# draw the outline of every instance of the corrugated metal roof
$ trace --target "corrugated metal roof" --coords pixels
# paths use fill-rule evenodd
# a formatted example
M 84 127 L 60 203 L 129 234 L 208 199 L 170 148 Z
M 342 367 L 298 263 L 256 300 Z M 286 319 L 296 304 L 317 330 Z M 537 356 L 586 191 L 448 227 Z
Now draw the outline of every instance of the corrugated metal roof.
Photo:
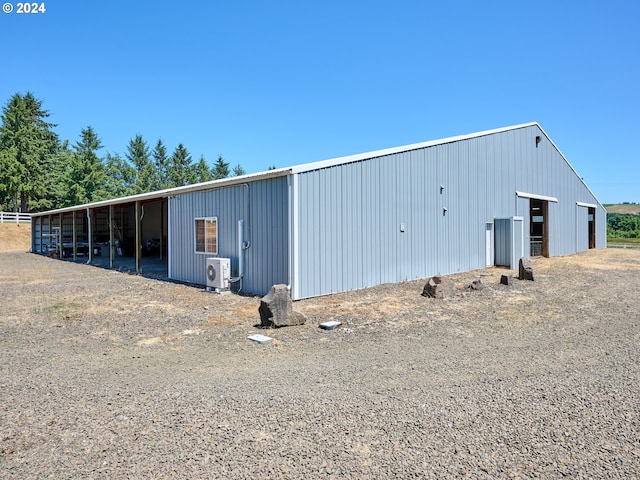
M 530 122 L 521 124 L 478 132 L 418 143 L 358 154 L 299 165 L 291 167 L 291 173 L 295 174 L 302 173 L 338 165 L 356 162 L 373 158 L 429 147 L 466 140 L 534 126 L 538 127 L 547 139 L 591 194 L 596 198 L 594 194 L 589 187 L 546 132 L 537 122 Z M 601 207 L 601 202 L 598 201 Z
M 522 124 L 440 139 L 390 148 L 320 161 L 229 178 L 158 191 L 85 204 L 32 214 L 32 216 L 37 216 L 68 212 L 88 208 L 97 208 L 111 205 L 169 197 L 174 195 L 235 185 L 271 178 L 306 172 L 393 154 L 480 137 L 514 130 L 533 126 L 537 126 L 543 133 L 577 176 L 587 188 L 593 194 L 589 188 L 566 158 L 547 134 L 536 121 Z
M 337 158 L 295 166 L 291 167 L 292 173 L 300 173 L 329 167 L 337 165 L 355 162 L 372 158 L 384 156 L 439 145 L 470 139 L 503 132 L 532 126 L 536 126 L 540 127 L 537 122 L 533 122 L 518 125 L 451 137 L 413 144 L 401 146 L 375 151 Z

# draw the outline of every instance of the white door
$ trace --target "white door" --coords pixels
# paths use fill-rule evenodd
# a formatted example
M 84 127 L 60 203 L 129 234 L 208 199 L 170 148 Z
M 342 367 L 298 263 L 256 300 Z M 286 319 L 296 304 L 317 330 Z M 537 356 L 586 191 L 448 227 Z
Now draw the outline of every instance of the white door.
M 486 226 L 485 234 L 486 252 L 486 266 L 489 267 L 493 266 L 494 262 L 493 257 L 494 248 L 493 247 L 493 223 L 487 221 Z

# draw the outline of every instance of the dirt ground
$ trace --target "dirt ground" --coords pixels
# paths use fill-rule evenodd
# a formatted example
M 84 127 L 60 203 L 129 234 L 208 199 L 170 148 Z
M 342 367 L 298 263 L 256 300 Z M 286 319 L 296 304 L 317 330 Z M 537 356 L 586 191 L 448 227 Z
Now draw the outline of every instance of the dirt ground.
M 450 276 L 458 290 L 446 300 L 421 297 L 424 280 L 388 285 L 296 302 L 293 306 L 308 316 L 307 325 L 271 330 L 259 329 L 258 298 L 206 293 L 203 289 L 17 252 L 0 255 L 0 478 L 640 478 L 640 250 L 609 249 L 552 259 L 533 259 L 535 282 L 516 281 L 510 286 L 499 285 L 500 276 L 509 270 L 489 269 Z M 318 329 L 319 322 L 339 319 L 343 326 L 331 332 Z M 263 346 L 246 339 L 252 333 L 266 334 L 274 340 Z M 478 292 L 464 288 L 478 278 L 485 287 Z

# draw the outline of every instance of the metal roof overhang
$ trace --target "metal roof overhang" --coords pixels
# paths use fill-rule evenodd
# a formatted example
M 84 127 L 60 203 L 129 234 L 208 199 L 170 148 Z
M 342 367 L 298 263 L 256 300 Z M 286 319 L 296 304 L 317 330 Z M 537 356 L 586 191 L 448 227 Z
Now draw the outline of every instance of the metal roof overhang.
M 111 205 L 117 205 L 138 202 L 145 202 L 187 193 L 204 190 L 209 190 L 237 185 L 240 185 L 266 179 L 280 177 L 289 175 L 291 172 L 291 168 L 283 168 L 217 180 L 157 191 L 90 203 L 41 212 L 31 214 L 32 218 L 34 217 L 51 215 L 83 210 L 89 208 L 99 208 Z
M 551 202 L 558 203 L 558 199 L 555 197 L 549 196 L 530 193 L 518 191 L 516 191 L 516 196 L 523 198 L 526 198 L 542 200 Z

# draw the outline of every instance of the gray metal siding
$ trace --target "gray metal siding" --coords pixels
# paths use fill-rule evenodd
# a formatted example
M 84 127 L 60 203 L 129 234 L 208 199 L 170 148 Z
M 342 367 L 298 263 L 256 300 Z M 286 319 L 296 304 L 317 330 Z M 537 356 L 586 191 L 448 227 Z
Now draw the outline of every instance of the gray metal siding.
M 509 266 L 511 261 L 511 244 L 512 234 L 511 229 L 512 225 L 510 219 L 495 219 L 495 265 L 502 266 Z
M 524 255 L 529 254 L 529 200 L 516 197 L 515 191 L 558 197 L 559 203 L 549 203 L 549 252 L 552 257 L 576 252 L 576 201 L 592 203 L 598 202 L 538 126 L 528 126 L 512 130 L 299 173 L 297 203 L 298 245 L 295 249 L 298 275 L 295 298 L 304 298 L 381 284 L 481 268 L 485 266 L 485 224 L 496 218 L 523 216 Z M 605 210 L 598 206 L 597 217 L 598 249 L 606 246 Z M 535 136 L 540 136 L 542 141 L 536 146 Z
M 263 295 L 275 284 L 288 282 L 288 193 L 286 176 L 247 184 L 182 194 L 169 199 L 169 226 L 170 270 L 172 279 L 199 284 L 206 284 L 205 268 L 206 258 L 214 256 L 230 258 L 233 276 L 238 275 L 239 258 L 238 247 L 238 220 L 244 220 L 244 240 L 250 243 L 244 252 L 244 268 L 243 291 Z M 194 219 L 201 217 L 218 217 L 218 255 L 195 253 L 195 240 Z
M 495 247 L 495 265 L 500 266 L 507 266 L 512 269 L 517 268 L 520 258 L 524 256 L 524 234 L 523 221 L 522 217 L 514 217 L 505 219 L 495 219 L 496 238 Z
M 606 248 L 607 244 L 607 217 L 606 210 L 602 207 L 599 206 L 595 211 L 596 219 L 596 248 Z
M 324 170 L 310 172 L 299 176 L 299 243 L 302 247 L 299 257 L 299 298 L 360 288 L 390 281 L 399 281 L 412 278 L 429 264 L 435 264 L 437 259 L 427 246 L 435 237 L 437 219 L 433 212 L 423 213 L 420 206 L 426 203 L 426 192 L 419 178 L 395 171 L 405 163 L 415 168 L 433 166 L 415 159 L 412 151 L 393 161 L 383 157 L 364 162 L 358 162 Z M 404 232 L 400 231 L 404 223 Z

